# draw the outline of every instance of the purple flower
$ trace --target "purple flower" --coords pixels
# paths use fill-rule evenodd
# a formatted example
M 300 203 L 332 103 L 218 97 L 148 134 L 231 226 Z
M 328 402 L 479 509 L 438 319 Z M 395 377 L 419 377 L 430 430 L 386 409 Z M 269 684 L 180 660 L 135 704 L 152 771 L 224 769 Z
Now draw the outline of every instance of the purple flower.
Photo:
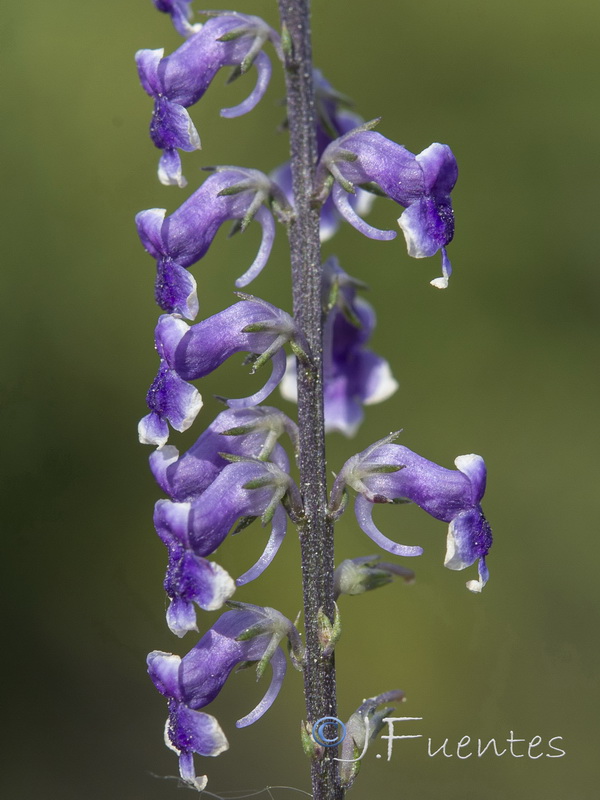
M 167 548 L 169 561 L 164 586 L 171 603 L 167 613 L 167 621 L 171 630 L 179 636 L 196 629 L 195 603 L 205 610 L 215 610 L 231 597 L 237 585 L 242 585 L 255 579 L 266 569 L 276 555 L 286 533 L 287 517 L 281 501 L 288 491 L 294 491 L 289 475 L 276 463 L 244 460 L 228 464 L 204 490 L 189 502 L 158 501 L 155 507 L 154 522 L 157 533 Z M 272 520 L 272 531 L 263 553 L 254 565 L 234 582 L 224 570 L 206 559 L 218 549 L 236 521 L 241 519 L 243 527 L 259 516 L 265 525 Z
M 333 200 L 339 213 L 359 231 L 370 238 L 388 240 L 396 238 L 396 232 L 391 230 L 382 231 L 367 224 L 352 208 L 349 198 L 359 186 L 373 187 L 377 191 L 382 192 L 406 209 L 398 221 L 406 239 L 409 255 L 416 258 L 429 257 L 442 250 L 442 276 L 430 282 L 438 288 L 446 288 L 451 269 L 445 246 L 453 239 L 454 221 L 450 193 L 457 179 L 457 165 L 451 150 L 447 145 L 435 143 L 416 156 L 398 144 L 369 129 L 371 122 L 332 142 L 323 153 L 317 172 L 317 182 L 319 198 L 324 200 L 333 181 Z
M 264 95 L 271 77 L 271 62 L 261 48 L 269 39 L 280 54 L 280 36 L 260 18 L 234 12 L 217 13 L 218 15 L 209 20 L 170 56 L 164 57 L 164 50 L 139 50 L 136 55 L 136 62 L 143 89 L 156 100 L 149 133 L 155 146 L 163 150 L 158 172 L 161 183 L 184 186 L 186 182 L 182 175 L 180 158 L 177 150 L 191 151 L 200 148 L 200 138 L 186 109 L 193 105 L 203 96 L 218 71 L 225 66 L 234 66 L 232 79 L 242 74 L 255 63 L 258 75 L 256 86 L 246 100 L 234 107 L 221 110 L 221 115 L 228 118 L 240 116 L 252 110 Z M 188 11 L 181 3 L 169 4 L 170 8 L 159 9 L 171 13 L 174 21 L 186 36 L 189 31 L 187 24 Z
M 379 403 L 391 396 L 398 389 L 398 382 L 393 378 L 388 362 L 366 347 L 375 327 L 375 314 L 371 305 L 356 295 L 356 286 L 365 286 L 345 273 L 335 258 L 331 258 L 323 265 L 323 306 L 328 311 L 324 328 L 323 360 L 325 425 L 327 431 L 337 430 L 350 437 L 355 434 L 364 417 L 363 406 Z M 293 357 L 288 359 L 286 373 L 281 384 L 281 392 L 285 399 L 297 402 L 296 363 Z
M 333 488 L 331 502 L 334 509 L 340 509 L 345 486 L 350 486 L 358 493 L 355 506 L 357 519 L 363 531 L 385 550 L 401 556 L 418 556 L 424 551 L 421 547 L 399 545 L 386 537 L 376 527 L 372 517 L 373 503 L 402 502 L 413 502 L 436 519 L 449 523 L 446 554 L 444 565 L 452 570 L 462 570 L 478 560 L 479 580 L 468 580 L 466 588 L 479 593 L 489 578 L 485 558 L 492 544 L 492 532 L 480 506 L 486 483 L 486 468 L 482 457 L 473 454 L 460 456 L 455 459 L 456 470 L 449 470 L 423 458 L 405 447 L 390 443 L 395 434 L 376 443 L 347 461 L 337 478 Z
M 147 394 L 146 401 L 151 413 L 140 421 L 138 428 L 141 443 L 163 446 L 168 439 L 167 420 L 176 430 L 183 431 L 191 425 L 202 404 L 200 394 L 186 382 L 203 377 L 211 373 L 233 354 L 241 351 L 257 355 L 252 360 L 252 373 L 272 358 L 273 365 L 272 375 L 262 388 L 249 397 L 225 401 L 232 408 L 246 408 L 262 402 L 279 384 L 285 371 L 286 359 L 283 347 L 289 341 L 295 348 L 302 347 L 293 319 L 285 312 L 262 300 L 241 294 L 246 299 L 190 327 L 176 316 L 164 315 L 160 317 L 155 332 L 156 348 L 161 359 L 158 373 Z
M 205 255 L 221 225 L 230 220 L 240 221 L 243 231 L 254 217 L 262 227 L 262 242 L 255 260 L 246 272 L 235 282 L 238 287 L 246 286 L 260 273 L 269 258 L 275 234 L 275 225 L 272 212 L 262 204 L 271 201 L 286 203 L 285 198 L 269 178 L 259 171 L 236 167 L 226 167 L 217 169 L 174 213 L 165 218 L 166 210 L 155 208 L 137 213 L 136 222 L 139 236 L 145 248 L 157 261 L 157 272 L 155 295 L 158 305 L 167 312 L 180 314 L 188 319 L 194 319 L 198 312 L 196 282 L 187 269 Z
M 256 721 L 270 708 L 280 690 L 286 671 L 286 659 L 280 643 L 287 636 L 296 652 L 300 652 L 299 635 L 292 623 L 275 609 L 239 603 L 239 609 L 225 612 L 184 658 L 159 651 L 150 652 L 147 661 L 149 674 L 156 687 L 168 700 L 169 716 L 165 733 L 165 742 L 180 756 L 180 772 L 183 779 L 196 788 L 207 783 L 196 779 L 192 754 L 217 755 L 229 746 L 215 719 L 199 711 L 215 699 L 235 666 L 258 661 L 257 671 L 260 678 L 269 662 L 272 667 L 272 681 L 264 697 L 254 709 L 236 723 L 237 727 L 244 727 Z
M 194 499 L 206 489 L 229 462 L 221 454 L 229 454 L 233 456 L 273 461 L 285 472 L 289 471 L 288 459 L 284 450 L 276 441 L 286 431 L 296 447 L 297 443 L 297 426 L 282 412 L 272 407 L 252 407 L 245 409 L 229 409 L 220 413 L 189 450 L 181 456 L 175 447 L 166 445 L 152 452 L 150 456 L 150 468 L 157 482 L 171 499 L 180 502 Z
M 199 31 L 203 25 L 200 24 L 192 25 L 189 21 L 191 17 L 191 9 L 188 7 L 192 0 L 152 0 L 153 4 L 158 10 L 171 16 L 174 27 L 180 35 L 187 37 Z

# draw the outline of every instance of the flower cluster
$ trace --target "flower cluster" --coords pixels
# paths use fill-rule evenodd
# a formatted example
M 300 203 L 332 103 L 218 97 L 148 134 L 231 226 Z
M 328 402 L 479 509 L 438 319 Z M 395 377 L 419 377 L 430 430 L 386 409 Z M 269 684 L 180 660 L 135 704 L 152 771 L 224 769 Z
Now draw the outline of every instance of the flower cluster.
M 167 552 L 164 586 L 169 602 L 166 617 L 169 629 L 180 638 L 204 628 L 199 640 L 185 656 L 155 651 L 147 657 L 150 678 L 169 703 L 165 743 L 178 754 L 181 779 L 201 792 L 207 779 L 196 775 L 193 755 L 216 756 L 229 746 L 219 722 L 204 710 L 221 690 L 234 669 L 256 664 L 259 679 L 271 663 L 273 680 L 259 704 L 235 724 L 244 728 L 267 711 L 281 688 L 287 661 L 281 643 L 287 639 L 294 667 L 307 667 L 296 625 L 276 609 L 231 600 L 237 590 L 260 576 L 276 557 L 290 520 L 301 527 L 308 517 L 303 498 L 290 473 L 291 458 L 279 439 L 285 434 L 295 456 L 301 436 L 295 423 L 279 409 L 261 405 L 278 385 L 285 399 L 297 400 L 297 361 L 314 373 L 321 362 L 326 429 L 354 436 L 363 418 L 364 407 L 387 399 L 399 388 L 387 361 L 368 347 L 377 321 L 373 307 L 358 294 L 366 285 L 348 274 L 333 255 L 323 263 L 321 290 L 324 335 L 319 352 L 311 352 L 299 325 L 289 313 L 258 297 L 238 292 L 234 304 L 196 323 L 200 309 L 196 279 L 190 270 L 205 256 L 222 224 L 229 222 L 242 233 L 254 219 L 262 228 L 262 241 L 252 265 L 230 277 L 236 288 L 246 287 L 268 264 L 278 223 L 289 227 L 297 214 L 289 162 L 267 174 L 251 168 L 219 165 L 171 214 L 159 207 L 142 211 L 135 217 L 139 239 L 156 263 L 155 301 L 163 312 L 157 322 L 154 341 L 160 364 L 146 396 L 148 412 L 139 422 L 139 440 L 155 448 L 149 457 L 151 473 L 165 496 L 155 504 L 154 527 Z M 396 237 L 396 231 L 375 229 L 364 220 L 376 195 L 386 195 L 405 209 L 398 220 L 411 256 L 421 258 L 442 252 L 442 275 L 431 283 L 446 287 L 451 270 L 446 250 L 455 229 L 450 195 L 457 177 L 456 161 L 448 146 L 435 143 L 416 155 L 380 134 L 348 108 L 348 101 L 315 69 L 313 76 L 318 120 L 316 134 L 319 158 L 311 204 L 320 209 L 322 241 L 330 239 L 344 219 L 369 238 L 385 241 Z M 162 50 L 140 50 L 135 57 L 142 86 L 155 102 L 149 134 L 161 154 L 158 173 L 162 184 L 185 186 L 180 152 L 200 149 L 200 139 L 189 110 L 199 102 L 221 67 L 233 67 L 232 80 L 256 66 L 257 83 L 245 101 L 220 113 L 229 119 L 251 111 L 265 94 L 273 67 L 263 48 L 269 42 L 282 61 L 285 47 L 278 33 L 260 18 L 236 12 L 205 12 L 205 23 L 193 23 L 189 0 L 152 0 L 157 10 L 168 15 L 185 42 L 169 56 Z M 348 487 L 357 493 L 355 509 L 360 526 L 381 548 L 399 556 L 418 556 L 423 548 L 396 544 L 382 534 L 371 519 L 374 503 L 413 502 L 435 518 L 449 523 L 445 565 L 457 571 L 478 562 L 479 578 L 466 586 L 480 592 L 489 577 L 485 561 L 492 535 L 479 505 L 485 489 L 485 466 L 480 456 L 459 456 L 456 472 L 433 463 L 386 438 L 349 459 L 338 473 L 330 497 L 329 517 L 337 521 L 345 509 Z M 262 388 L 246 397 L 224 400 L 226 407 L 183 455 L 170 441 L 171 431 L 186 432 L 204 406 L 197 383 L 239 352 L 253 373 L 271 361 L 272 369 Z M 400 564 L 382 562 L 377 555 L 345 559 L 332 577 L 331 600 L 376 589 L 398 576 L 411 583 L 415 573 Z M 350 718 L 343 756 L 348 765 L 378 732 L 386 712 L 376 708 L 403 696 L 396 690 L 365 700 Z M 241 574 L 213 560 L 230 533 L 238 533 L 257 520 L 268 530 L 260 557 Z M 318 623 L 323 659 L 331 655 L 340 632 L 339 619 L 329 620 L 321 608 Z M 214 611 L 229 606 L 209 629 L 199 624 L 198 611 Z M 342 784 L 350 787 L 359 767 L 342 768 Z M 307 748 L 317 758 L 318 743 Z

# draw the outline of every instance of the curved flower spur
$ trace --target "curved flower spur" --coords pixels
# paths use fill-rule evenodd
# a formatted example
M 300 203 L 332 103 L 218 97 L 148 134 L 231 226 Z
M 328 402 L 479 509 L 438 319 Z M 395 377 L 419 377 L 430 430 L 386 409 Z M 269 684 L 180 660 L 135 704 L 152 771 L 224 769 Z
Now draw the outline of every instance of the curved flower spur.
M 356 212 L 349 201 L 349 197 L 355 194 L 357 187 L 367 188 L 390 198 L 406 209 L 397 221 L 405 236 L 409 255 L 416 258 L 429 257 L 442 250 L 442 276 L 430 282 L 438 288 L 446 288 L 452 270 L 445 248 L 454 235 L 454 218 L 450 196 L 458 175 L 456 159 L 447 145 L 435 143 L 416 156 L 403 147 L 372 130 L 379 120 L 375 120 L 353 130 L 331 143 L 323 153 L 316 173 L 316 197 L 321 203 L 326 200 L 331 189 L 336 209 L 350 224 L 367 237 L 384 241 L 394 239 L 397 235 L 395 231 L 377 229 L 365 222 Z
M 168 421 L 175 430 L 184 431 L 191 425 L 202 405 L 199 392 L 187 382 L 208 375 L 236 352 L 251 353 L 252 373 L 272 359 L 273 367 L 271 377 L 260 390 L 246 398 L 225 400 L 231 408 L 246 408 L 262 402 L 278 385 L 285 373 L 286 359 L 283 347 L 287 342 L 300 357 L 307 359 L 307 348 L 292 318 L 285 312 L 261 299 L 240 294 L 242 301 L 190 327 L 183 320 L 171 315 L 161 315 L 155 333 L 156 348 L 161 359 L 158 373 L 148 392 L 146 400 L 150 413 L 139 422 L 139 434 L 141 443 L 164 445 L 168 439 Z
M 166 217 L 166 209 L 149 209 L 136 214 L 136 226 L 143 246 L 157 261 L 157 274 L 155 288 L 155 301 L 166 312 L 179 314 L 192 321 L 198 313 L 196 282 L 187 268 L 198 262 L 205 255 L 222 224 L 230 220 L 236 223 L 234 230 L 244 231 L 254 218 L 262 227 L 262 241 L 254 262 L 234 283 L 239 288 L 246 286 L 262 271 L 270 256 L 275 234 L 275 225 L 271 207 L 282 221 L 288 220 L 287 200 L 277 185 L 260 171 L 238 167 L 218 167 L 205 181 L 175 212 Z
M 224 613 L 184 658 L 160 651 L 150 653 L 147 660 L 149 674 L 156 687 L 168 700 L 169 715 L 165 731 L 165 742 L 180 756 L 180 775 L 186 783 L 201 791 L 206 784 L 206 778 L 196 778 L 193 757 L 195 753 L 202 755 L 217 755 L 228 747 L 227 741 L 215 718 L 200 711 L 216 698 L 235 667 L 241 668 L 257 664 L 257 678 L 261 678 L 270 662 L 272 669 L 272 680 L 266 694 L 254 709 L 236 722 L 236 727 L 244 727 L 255 722 L 269 709 L 279 693 L 286 671 L 286 658 L 280 642 L 288 638 L 293 664 L 298 667 L 303 657 L 303 651 L 298 632 L 292 622 L 275 609 L 240 603 L 230 603 L 235 609 Z
M 337 516 L 344 511 L 346 486 L 351 486 L 357 493 L 355 508 L 356 518 L 363 531 L 381 547 L 387 551 L 400 556 L 417 556 L 422 554 L 423 548 L 395 543 L 379 531 L 372 519 L 374 503 L 413 502 L 433 517 L 449 524 L 444 566 L 454 570 L 462 570 L 478 561 L 479 580 L 469 580 L 466 585 L 470 591 L 480 592 L 490 576 L 485 559 L 492 543 L 491 529 L 482 511 L 480 503 L 485 491 L 486 479 L 486 468 L 482 457 L 473 454 L 460 456 L 454 460 L 458 470 L 449 470 L 425 459 L 403 446 L 391 444 L 398 434 L 391 434 L 347 461 L 337 477 L 331 495 L 332 513 Z
M 263 97 L 271 78 L 271 62 L 261 48 L 270 40 L 281 58 L 280 36 L 260 18 L 235 12 L 204 12 L 210 19 L 194 31 L 188 27 L 188 10 L 181 5 L 171 3 L 160 9 L 171 13 L 173 20 L 185 35 L 192 34 L 172 55 L 164 57 L 164 49 L 141 50 L 136 53 L 136 62 L 141 83 L 144 89 L 154 100 L 154 108 L 149 133 L 155 146 L 163 151 L 159 162 L 158 175 L 162 184 L 186 186 L 178 150 L 191 151 L 201 148 L 200 138 L 187 110 L 202 98 L 218 71 L 225 66 L 233 66 L 230 82 L 248 71 L 252 65 L 256 66 L 258 77 L 255 87 L 248 97 L 239 105 L 221 110 L 221 116 L 231 118 L 243 115 L 252 110 Z

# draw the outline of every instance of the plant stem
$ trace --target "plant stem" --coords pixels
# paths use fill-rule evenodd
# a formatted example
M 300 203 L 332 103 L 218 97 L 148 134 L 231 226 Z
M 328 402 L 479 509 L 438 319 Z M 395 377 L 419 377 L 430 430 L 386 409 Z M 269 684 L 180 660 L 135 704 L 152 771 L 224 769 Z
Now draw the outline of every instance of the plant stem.
M 300 488 L 304 502 L 305 520 L 300 527 L 301 555 L 306 637 L 306 660 L 304 680 L 307 717 L 310 725 L 323 716 L 337 716 L 334 656 L 323 658 L 318 634 L 317 615 L 321 607 L 332 621 L 334 610 L 333 577 L 334 564 L 333 527 L 327 516 L 327 491 L 323 405 L 321 268 L 319 230 L 320 213 L 311 203 L 317 157 L 315 100 L 313 87 L 309 0 L 278 0 L 281 19 L 289 35 L 292 46 L 285 56 L 287 100 L 295 210 L 295 218 L 289 229 L 292 271 L 294 318 L 310 345 L 312 364 L 297 363 Z M 313 800 L 342 800 L 344 793 L 339 780 L 335 748 L 326 748 L 323 759 L 313 759 L 311 767 Z

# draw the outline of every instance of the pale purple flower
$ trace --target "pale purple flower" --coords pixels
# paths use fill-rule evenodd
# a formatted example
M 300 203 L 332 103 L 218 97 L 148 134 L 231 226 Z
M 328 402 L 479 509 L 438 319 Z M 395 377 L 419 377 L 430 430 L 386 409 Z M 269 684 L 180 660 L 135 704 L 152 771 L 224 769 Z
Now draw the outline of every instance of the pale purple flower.
M 365 286 L 345 273 L 335 258 L 330 258 L 323 266 L 323 305 L 327 312 L 324 328 L 323 356 L 324 405 L 326 431 L 339 431 L 349 437 L 354 436 L 364 417 L 363 406 L 379 403 L 390 397 L 398 389 L 398 383 L 393 377 L 388 362 L 366 346 L 374 330 L 376 320 L 374 310 L 368 302 L 357 296 L 356 286 Z M 283 398 L 297 402 L 296 372 L 296 359 L 290 356 L 287 362 L 286 373 L 280 387 Z
M 251 712 L 237 721 L 237 727 L 244 727 L 256 721 L 270 708 L 280 690 L 286 671 L 286 657 L 279 643 L 287 636 L 297 653 L 301 648 L 297 631 L 288 619 L 272 608 L 240 604 L 240 609 L 225 612 L 184 658 L 159 651 L 150 652 L 147 661 L 149 674 L 156 687 L 168 700 L 169 716 L 165 733 L 165 742 L 180 756 L 180 774 L 184 780 L 196 788 L 207 783 L 196 778 L 192 754 L 216 755 L 228 747 L 227 742 L 215 718 L 198 711 L 211 703 L 220 692 L 233 669 L 248 662 L 259 662 L 258 672 L 261 676 L 267 664 L 271 664 L 273 677 L 265 696 Z
M 271 563 L 283 541 L 287 525 L 287 516 L 281 502 L 286 492 L 295 490 L 285 468 L 287 461 L 285 457 L 283 468 L 274 463 L 245 460 L 227 464 L 204 490 L 187 502 L 158 501 L 155 507 L 154 522 L 157 533 L 167 548 L 169 561 L 164 585 L 171 602 L 167 614 L 167 621 L 171 630 L 179 636 L 196 629 L 195 603 L 205 610 L 213 610 L 220 607 L 232 595 L 236 585 L 242 585 L 256 579 Z M 218 549 L 236 522 L 241 519 L 242 527 L 253 519 L 261 517 L 264 524 L 272 522 L 272 530 L 263 552 L 255 564 L 234 582 L 222 568 L 205 559 Z
M 157 261 L 155 296 L 158 305 L 166 312 L 179 314 L 192 321 L 199 311 L 195 280 L 187 268 L 199 261 L 205 255 L 222 224 L 228 221 L 237 221 L 244 230 L 252 219 L 256 219 L 262 229 L 262 241 L 256 258 L 247 271 L 234 282 L 237 287 L 244 287 L 258 275 L 266 264 L 270 254 L 275 234 L 275 225 L 272 213 L 265 203 L 276 202 L 282 204 L 286 202 L 278 187 L 264 174 L 256 170 L 234 167 L 226 167 L 217 169 L 173 214 L 166 216 L 166 209 L 148 209 L 137 214 L 136 223 L 138 234 L 145 248 Z
M 338 212 L 360 232 L 373 239 L 388 240 L 396 237 L 396 231 L 377 229 L 365 222 L 355 211 L 349 201 L 358 186 L 372 186 L 407 209 L 397 221 L 404 234 L 410 257 L 421 258 L 431 256 L 442 250 L 442 276 L 430 282 L 438 288 L 446 288 L 452 268 L 446 252 L 446 245 L 453 239 L 454 219 L 450 196 L 457 179 L 457 166 L 453 153 L 447 145 L 435 143 L 416 156 L 400 145 L 369 129 L 370 123 L 341 137 L 329 145 L 323 154 L 317 172 L 318 196 L 324 201 L 333 180 L 332 196 Z
M 138 51 L 135 58 L 142 87 L 156 101 L 149 131 L 155 146 L 163 150 L 158 172 L 161 183 L 185 186 L 178 150 L 190 151 L 201 148 L 200 138 L 187 110 L 203 96 L 218 71 L 225 66 L 234 66 L 233 77 L 242 74 L 255 64 L 258 75 L 256 86 L 249 96 L 239 105 L 221 110 L 221 115 L 228 118 L 240 116 L 252 110 L 264 95 L 271 76 L 271 62 L 262 49 L 266 41 L 270 40 L 280 54 L 280 36 L 259 17 L 232 12 L 218 12 L 216 16 L 206 22 L 171 55 L 164 57 L 164 49 Z M 172 9 L 159 9 L 169 11 L 185 35 L 189 32 L 187 26 L 187 10 L 179 3 Z
M 286 358 L 283 346 L 288 342 L 298 342 L 299 335 L 293 320 L 287 313 L 264 301 L 244 295 L 246 299 L 190 327 L 182 320 L 172 315 L 160 316 L 155 332 L 156 348 L 161 359 L 158 373 L 148 392 L 146 400 L 150 413 L 139 422 L 140 442 L 162 446 L 168 441 L 168 421 L 175 430 L 184 431 L 191 425 L 202 404 L 200 394 L 188 382 L 208 375 L 236 352 L 254 353 L 252 372 L 271 359 L 273 364 L 272 375 L 262 388 L 249 397 L 225 401 L 232 408 L 246 408 L 262 402 L 278 385 L 285 372 Z
M 363 531 L 385 550 L 400 556 L 417 556 L 422 554 L 424 548 L 397 544 L 382 534 L 372 519 L 374 503 L 413 502 L 435 518 L 449 524 L 444 565 L 450 569 L 461 570 L 478 561 L 479 580 L 468 580 L 466 588 L 479 593 L 489 578 L 485 558 L 492 544 L 491 529 L 482 511 L 480 503 L 485 491 L 486 479 L 486 466 L 481 456 L 472 454 L 460 456 L 455 459 L 456 470 L 450 470 L 429 461 L 403 446 L 392 444 L 393 435 L 371 446 L 347 461 L 338 476 L 333 488 L 331 502 L 334 509 L 340 508 L 345 486 L 351 486 L 357 493 L 355 508 L 356 517 Z

